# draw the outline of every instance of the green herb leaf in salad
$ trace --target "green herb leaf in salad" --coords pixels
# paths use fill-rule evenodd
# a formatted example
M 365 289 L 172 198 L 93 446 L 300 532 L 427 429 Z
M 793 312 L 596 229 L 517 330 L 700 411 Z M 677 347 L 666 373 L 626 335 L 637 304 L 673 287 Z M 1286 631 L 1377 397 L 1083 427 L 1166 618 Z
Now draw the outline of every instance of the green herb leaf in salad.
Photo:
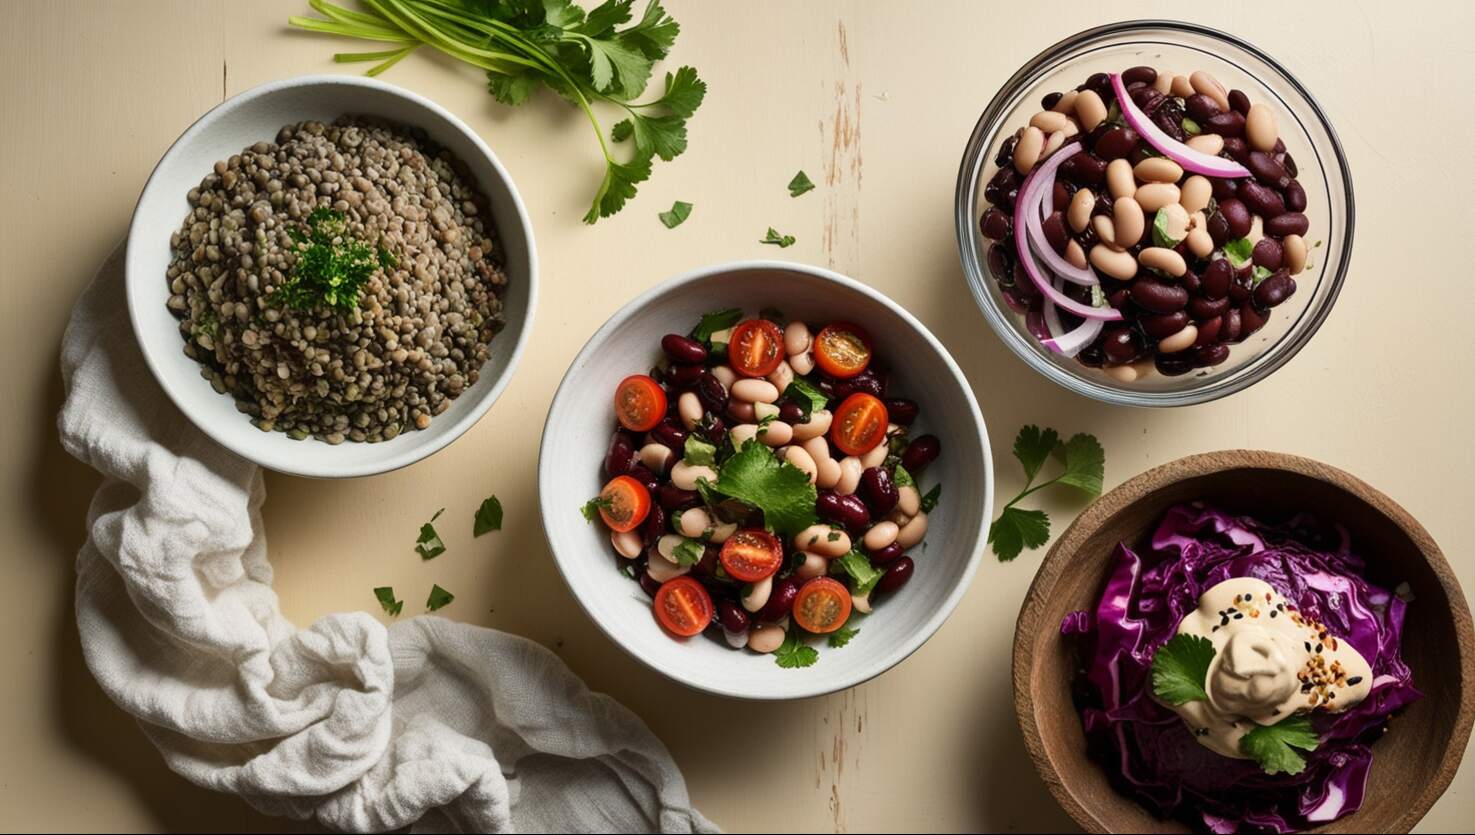
M 756 440 L 749 440 L 721 466 L 718 481 L 711 488 L 719 494 L 739 500 L 762 511 L 766 526 L 784 536 L 792 536 L 817 521 L 814 508 L 817 497 L 817 491 L 804 472 L 786 461 L 779 461 L 768 446 Z
M 608 0 L 588 12 L 571 0 L 362 0 L 358 10 L 319 0 L 309 0 L 309 6 L 323 17 L 291 16 L 288 24 L 311 31 L 391 44 L 392 50 L 335 54 L 337 62 L 375 61 L 367 74 L 376 76 L 424 45 L 485 71 L 489 93 L 502 105 L 519 106 L 544 86 L 583 112 L 595 134 L 606 170 L 583 220 L 589 224 L 619 211 L 651 173 L 654 158 L 670 161 L 687 149 L 687 121 L 703 102 L 707 87 L 691 66 L 666 74 L 664 90 L 658 98 L 636 101 L 645 93 L 656 62 L 667 57 L 680 29 L 658 0 L 650 0 L 640 18 L 634 18 L 634 0 Z M 623 116 L 606 137 L 595 106 L 613 108 Z M 628 143 L 632 146 L 623 162 L 615 156 L 611 144 Z
M 1247 238 L 1239 238 L 1225 242 L 1222 249 L 1233 267 L 1238 269 L 1249 263 L 1252 257 L 1254 244 Z
M 850 625 L 856 618 L 853 614 L 852 617 L 839 629 L 829 634 L 827 641 L 829 647 L 834 648 L 841 648 L 847 645 L 854 636 L 860 631 L 858 627 Z
M 715 467 L 717 450 L 716 446 L 706 441 L 695 433 L 689 433 L 684 443 L 683 458 L 691 465 Z
M 809 381 L 801 377 L 795 377 L 783 393 L 785 399 L 796 404 L 800 409 L 805 421 L 808 421 L 814 411 L 822 410 L 828 402 L 828 397 Z
M 432 588 L 429 594 L 426 605 L 426 610 L 432 612 L 436 611 L 451 603 L 454 599 L 454 595 L 436 584 Z
M 794 235 L 782 235 L 772 227 L 768 227 L 765 237 L 758 242 L 764 244 L 776 245 L 782 248 L 786 248 L 792 245 L 797 241 Z
M 415 549 L 426 561 L 446 552 L 446 547 L 437 532 L 433 524 L 444 511 L 443 507 L 432 516 L 430 521 L 422 525 L 416 544 Z
M 1192 136 L 1202 133 L 1202 127 L 1194 120 L 1188 117 L 1184 117 L 1181 121 L 1181 125 L 1185 133 Z
M 704 314 L 698 324 L 690 334 L 692 338 L 705 344 L 710 344 L 713 334 L 733 327 L 742 321 L 743 311 L 738 308 L 731 308 Z
M 346 315 L 357 308 L 363 287 L 376 271 L 396 266 L 396 258 L 382 247 L 376 251 L 366 243 L 346 236 L 346 222 L 344 213 L 325 207 L 318 207 L 307 218 L 308 232 L 293 227 L 287 232 L 295 243 L 297 259 L 285 281 L 268 295 L 267 303 L 295 310 L 327 310 Z
M 1207 639 L 1200 636 L 1185 633 L 1177 635 L 1159 648 L 1154 655 L 1151 666 L 1153 692 L 1161 702 L 1171 705 L 1178 705 L 1207 699 L 1206 682 L 1209 668 L 1215 655 L 1213 644 Z
M 670 230 L 682 224 L 690 215 L 693 208 L 693 204 L 681 201 L 675 201 L 669 211 L 658 213 L 659 220 Z
M 1169 211 L 1167 207 L 1162 207 L 1155 213 L 1153 224 L 1152 233 L 1155 246 L 1171 249 L 1177 247 L 1181 240 L 1173 238 L 1168 231 L 1168 225 L 1170 221 Z
M 1273 274 L 1271 270 L 1262 266 L 1256 265 L 1252 271 L 1252 287 L 1256 287 L 1262 282 Z
M 484 500 L 475 514 L 473 536 L 477 537 L 492 531 L 498 531 L 502 528 L 503 516 L 503 509 L 499 499 L 494 495 Z
M 920 508 L 923 513 L 931 513 L 935 508 L 939 502 L 942 490 L 942 485 L 940 483 L 935 485 L 925 494 L 920 497 Z
M 393 588 L 387 586 L 385 587 L 375 587 L 373 591 L 383 610 L 392 617 L 396 617 L 400 615 L 403 607 L 403 600 L 396 600 Z
M 853 550 L 836 559 L 835 563 L 851 578 L 853 592 L 858 595 L 863 595 L 871 591 L 884 575 L 884 571 L 872 565 L 868 557 L 859 551 Z
M 789 183 L 788 187 L 791 197 L 797 197 L 810 191 L 816 187 L 803 170 L 799 170 Z
M 696 565 L 702 558 L 704 554 L 704 546 L 700 541 L 683 537 L 681 542 L 674 548 L 673 554 L 679 566 L 688 567 Z
M 1105 461 L 1104 451 L 1096 437 L 1082 432 L 1062 442 L 1056 430 L 1027 425 L 1022 427 L 1015 439 L 1013 453 L 1020 462 L 1025 474 L 1025 484 L 1019 493 L 1005 505 L 999 518 L 991 525 L 988 540 L 999 560 L 1008 561 L 1017 558 L 1024 549 L 1038 548 L 1049 540 L 1050 526 L 1048 515 L 1039 510 L 1026 510 L 1016 507 L 1021 500 L 1033 493 L 1057 483 L 1073 486 L 1094 497 L 1102 491 Z M 1059 475 L 1038 484 L 1034 483 L 1047 460 L 1053 457 L 1064 466 Z
M 592 523 L 595 519 L 600 518 L 599 510 L 604 509 L 611 509 L 613 505 L 612 499 L 602 496 L 596 496 L 588 501 L 580 507 L 580 512 L 588 523 Z
M 812 666 L 818 659 L 818 652 L 815 648 L 804 643 L 799 636 L 796 629 L 791 628 L 787 633 L 783 642 L 775 652 L 775 661 L 778 666 L 784 668 L 800 668 Z
M 1309 752 L 1316 750 L 1319 744 L 1319 739 L 1308 717 L 1303 714 L 1294 714 L 1272 726 L 1257 726 L 1240 739 L 1240 750 L 1254 760 L 1265 773 L 1272 775 L 1280 773 L 1295 775 L 1305 769 L 1306 761 L 1296 749 Z

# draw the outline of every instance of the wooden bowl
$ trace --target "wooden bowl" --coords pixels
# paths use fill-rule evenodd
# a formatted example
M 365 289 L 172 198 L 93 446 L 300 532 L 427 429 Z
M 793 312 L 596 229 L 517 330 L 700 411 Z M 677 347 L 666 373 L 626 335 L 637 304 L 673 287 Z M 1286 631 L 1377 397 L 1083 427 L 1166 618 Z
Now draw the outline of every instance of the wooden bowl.
M 1360 811 L 1312 831 L 1339 832 L 1408 832 L 1447 788 L 1459 765 L 1475 716 L 1475 634 L 1466 600 L 1448 563 L 1427 531 L 1395 502 L 1350 474 L 1309 459 L 1271 452 L 1236 450 L 1190 456 L 1145 472 L 1107 493 L 1085 510 L 1052 547 L 1037 573 L 1018 618 L 1013 654 L 1014 705 L 1030 756 L 1051 792 L 1076 822 L 1091 832 L 1188 832 L 1180 822 L 1157 818 L 1137 801 L 1114 790 L 1101 766 L 1088 758 L 1082 726 L 1070 694 L 1077 659 L 1074 647 L 1060 636 L 1060 622 L 1068 612 L 1094 608 L 1108 572 L 1112 550 L 1117 543 L 1141 544 L 1170 505 L 1200 499 L 1254 515 L 1257 510 L 1298 509 L 1344 525 L 1351 533 L 1354 550 L 1366 559 L 1370 578 L 1390 588 L 1407 581 L 1415 598 L 1408 608 L 1401 650 L 1423 697 L 1394 720 L 1387 735 L 1376 743 L 1365 801 Z

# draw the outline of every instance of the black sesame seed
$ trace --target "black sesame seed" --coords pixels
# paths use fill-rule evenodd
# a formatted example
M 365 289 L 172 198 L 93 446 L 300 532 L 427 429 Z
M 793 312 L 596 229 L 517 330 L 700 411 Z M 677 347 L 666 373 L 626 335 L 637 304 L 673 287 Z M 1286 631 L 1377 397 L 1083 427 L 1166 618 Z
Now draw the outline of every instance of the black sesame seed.
M 1233 616 L 1235 620 L 1242 619 L 1244 617 L 1243 613 L 1237 613 Z
M 1307 652 L 1309 653 L 1313 650 L 1309 641 L 1304 644 L 1306 653 Z
M 1270 617 L 1273 618 L 1277 617 L 1278 613 L 1277 611 L 1273 610 L 1270 613 Z
M 1347 679 L 1347 685 L 1351 686 L 1355 686 L 1363 681 L 1363 677 L 1359 676 L 1354 676 Z
M 1323 651 L 1323 646 L 1320 642 L 1316 645 L 1315 652 L 1320 655 Z

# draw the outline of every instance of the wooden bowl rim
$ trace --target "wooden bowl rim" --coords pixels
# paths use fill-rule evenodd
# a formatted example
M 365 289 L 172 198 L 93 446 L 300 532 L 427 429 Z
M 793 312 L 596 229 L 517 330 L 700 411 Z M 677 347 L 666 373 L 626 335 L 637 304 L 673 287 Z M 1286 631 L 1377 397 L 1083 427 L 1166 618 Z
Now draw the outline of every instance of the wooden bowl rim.
M 1453 731 L 1436 775 L 1406 806 L 1386 831 L 1407 832 L 1418 823 L 1447 788 L 1459 766 L 1475 719 L 1475 630 L 1468 604 L 1453 570 L 1429 532 L 1402 507 L 1377 489 L 1344 470 L 1301 456 L 1270 451 L 1239 449 L 1189 455 L 1148 470 L 1108 491 L 1087 507 L 1055 542 L 1040 565 L 1025 598 L 1016 623 L 1012 659 L 1012 682 L 1014 707 L 1027 750 L 1047 788 L 1073 820 L 1089 832 L 1110 832 L 1109 826 L 1080 804 L 1046 750 L 1036 718 L 1030 680 L 1035 660 L 1035 640 L 1041 628 L 1058 629 L 1058 624 L 1041 624 L 1046 601 L 1062 574 L 1072 565 L 1070 558 L 1103 523 L 1140 499 L 1164 487 L 1186 479 L 1242 469 L 1280 470 L 1326 482 L 1355 496 L 1389 519 L 1419 548 L 1447 596 L 1457 638 L 1460 672 L 1460 700 Z

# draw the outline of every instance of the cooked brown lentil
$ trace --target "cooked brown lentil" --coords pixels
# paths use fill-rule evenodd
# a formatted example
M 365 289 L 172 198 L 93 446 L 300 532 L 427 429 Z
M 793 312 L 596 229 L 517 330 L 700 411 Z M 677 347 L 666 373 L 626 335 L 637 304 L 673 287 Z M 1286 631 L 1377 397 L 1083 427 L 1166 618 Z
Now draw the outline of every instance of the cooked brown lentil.
M 282 128 L 274 143 L 260 142 L 217 164 L 187 196 L 191 210 L 172 240 L 169 307 L 179 318 L 185 353 L 201 363 L 201 373 L 219 393 L 230 393 L 256 426 L 302 439 L 311 435 L 329 443 L 388 440 L 408 429 L 422 429 L 478 378 L 493 336 L 504 325 L 502 298 L 507 281 L 487 201 L 462 163 L 417 130 L 361 117 L 343 117 L 331 124 L 310 121 Z M 345 236 L 391 252 L 395 263 L 370 277 L 352 313 L 282 308 L 268 300 L 290 274 L 298 256 L 289 230 L 306 231 L 308 214 L 323 206 L 345 215 Z

